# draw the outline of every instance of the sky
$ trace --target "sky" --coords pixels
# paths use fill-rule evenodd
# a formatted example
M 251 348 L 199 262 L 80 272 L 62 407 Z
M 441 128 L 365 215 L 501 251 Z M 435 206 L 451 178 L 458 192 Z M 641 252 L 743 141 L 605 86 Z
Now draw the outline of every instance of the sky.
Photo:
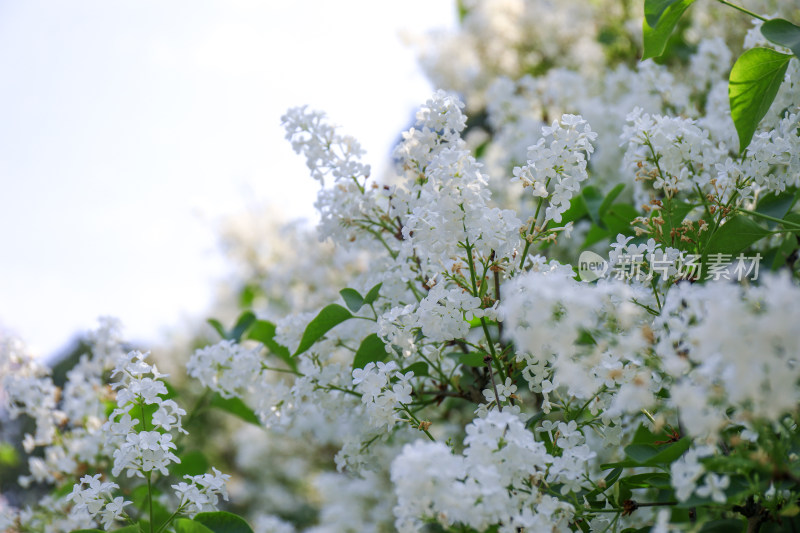
M 413 50 L 401 41 L 400 32 L 420 33 L 455 26 L 454 2 L 443 0 L 407 0 L 403 2 L 298 0 L 290 2 L 239 0 L 97 0 L 0 2 L 0 194 L 0 332 L 20 336 L 35 355 L 50 357 L 77 335 L 94 327 L 98 316 L 109 315 L 122 319 L 128 340 L 156 344 L 179 325 L 204 320 L 219 286 L 230 270 L 218 245 L 219 220 L 256 203 L 273 203 L 290 216 L 314 219 L 313 203 L 318 185 L 308 176 L 303 159 L 293 153 L 280 126 L 280 116 L 290 107 L 307 104 L 326 113 L 345 132 L 358 138 L 367 152 L 366 161 L 379 171 L 387 162 L 391 146 L 433 89 L 417 66 Z

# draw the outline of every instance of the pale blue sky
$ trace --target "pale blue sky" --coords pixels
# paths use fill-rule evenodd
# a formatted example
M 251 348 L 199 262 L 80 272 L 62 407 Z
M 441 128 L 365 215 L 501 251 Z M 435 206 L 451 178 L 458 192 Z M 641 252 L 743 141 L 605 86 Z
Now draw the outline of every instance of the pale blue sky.
M 307 176 L 304 164 L 283 139 L 279 116 L 290 106 L 306 104 L 323 110 L 368 149 L 368 161 L 378 168 L 386 163 L 388 148 L 432 89 L 417 68 L 413 53 L 397 37 L 400 30 L 422 31 L 455 25 L 453 2 L 447 0 L 379 1 L 254 1 L 72 0 L 0 2 L 0 199 L 0 328 L 20 335 L 38 354 L 48 355 L 66 343 L 75 332 L 92 328 L 98 315 L 108 314 L 122 318 L 129 338 L 156 343 L 161 332 L 191 319 L 202 320 L 214 295 L 214 282 L 226 274 L 213 227 L 221 215 L 241 210 L 251 199 L 271 199 L 296 216 L 311 216 L 316 184 Z

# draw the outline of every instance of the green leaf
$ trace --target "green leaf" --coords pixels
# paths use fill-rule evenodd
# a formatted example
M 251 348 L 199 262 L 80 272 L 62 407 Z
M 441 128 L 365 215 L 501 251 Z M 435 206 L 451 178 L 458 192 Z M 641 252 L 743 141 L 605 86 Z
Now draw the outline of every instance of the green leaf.
M 633 219 L 641 215 L 631 204 L 619 203 L 610 207 L 602 218 L 602 222 L 608 229 L 612 235 L 622 234 L 629 235 L 633 235 L 632 226 Z
M 246 311 L 241 314 L 233 328 L 229 334 L 228 339 L 233 340 L 238 343 L 244 334 L 257 320 L 255 314 L 250 311 Z
M 729 94 L 731 114 L 739 137 L 741 154 L 748 147 L 761 119 L 765 116 L 774 100 L 786 72 L 791 55 L 783 54 L 767 48 L 753 48 L 745 52 L 737 59 L 730 73 L 729 86 Z
M 197 514 L 193 520 L 202 524 L 215 533 L 253 533 L 252 529 L 244 519 L 231 513 L 223 511 L 218 511 L 214 512 L 206 512 Z
M 587 499 L 608 489 L 612 487 L 619 479 L 623 469 L 618 467 L 613 469 L 606 475 L 604 479 L 605 483 L 605 489 L 597 488 L 593 490 L 586 494 Z
M 353 363 L 353 369 L 362 368 L 370 362 L 377 362 L 385 360 L 387 356 L 386 346 L 382 339 L 376 334 L 371 334 L 362 341 L 355 355 Z
M 227 338 L 226 332 L 222 324 L 216 319 L 211 318 L 206 321 L 214 328 L 214 329 L 223 339 Z
M 642 464 L 647 463 L 650 459 L 658 454 L 658 449 L 656 446 L 648 444 L 632 444 L 625 447 L 624 450 L 626 456 L 637 463 Z
M 599 213 L 599 209 L 603 203 L 603 199 L 602 195 L 596 187 L 592 186 L 586 186 L 581 192 L 581 196 L 586 207 L 589 216 L 595 224 L 601 225 Z
M 367 294 L 364 298 L 364 304 L 369 305 L 375 302 L 379 296 L 379 293 L 382 286 L 382 282 L 376 285 L 371 289 L 369 290 Z
M 360 308 L 364 305 L 364 300 L 362 296 L 355 290 L 351 288 L 345 288 L 340 291 L 340 294 L 345 302 L 350 311 L 354 312 L 358 312 Z
M 9 443 L 5 442 L 0 442 L 0 467 L 11 467 L 16 466 L 19 462 L 19 455 L 15 447 Z
M 624 478 L 621 482 L 632 488 L 651 488 L 668 489 L 671 487 L 670 480 L 671 478 L 669 474 L 661 472 L 652 472 L 650 473 L 646 473 L 634 475 Z
M 651 27 L 655 27 L 659 20 L 665 10 L 678 1 L 679 0 L 645 0 L 644 7 L 644 11 L 646 23 Z
M 562 219 L 561 223 L 553 224 L 553 227 L 563 227 L 570 222 L 574 222 L 588 214 L 586 204 L 581 195 L 578 195 L 571 200 L 569 208 L 562 214 Z
M 644 424 L 641 424 L 634 435 L 632 443 L 635 444 L 640 444 L 655 445 L 655 441 L 656 442 L 660 440 L 658 436 L 654 435 Z
M 215 532 L 201 523 L 187 518 L 178 518 L 174 521 L 176 533 L 213 533 Z
M 115 533 L 137 533 L 141 530 L 138 525 L 132 525 L 117 529 L 114 529 Z M 77 530 L 72 530 L 71 533 L 107 533 L 103 530 L 97 529 L 81 529 Z
M 619 195 L 621 193 L 625 186 L 624 184 L 618 184 L 606 195 L 598 209 L 598 217 L 602 218 L 611 206 L 613 202 Z
M 582 248 L 587 248 L 598 242 L 611 237 L 611 233 L 608 231 L 593 223 L 586 235 Z
M 484 367 L 485 363 L 483 362 L 484 356 L 483 354 L 475 352 L 466 353 L 458 352 L 452 352 L 447 355 L 457 360 L 460 364 L 471 367 Z
M 644 50 L 642 60 L 661 56 L 666 48 L 667 41 L 685 10 L 695 1 L 693 0 L 678 0 L 667 7 L 663 10 L 656 24 L 652 28 L 647 22 L 647 18 L 643 22 L 643 30 Z
M 404 374 L 410 371 L 413 371 L 415 376 L 429 376 L 429 371 L 427 363 L 423 362 L 416 362 L 400 371 Z
M 761 27 L 761 33 L 765 38 L 774 43 L 789 49 L 800 59 L 800 27 L 799 27 L 784 19 L 773 19 L 765 22 Z
M 115 533 L 138 533 L 143 530 L 141 529 L 139 525 L 130 525 L 114 530 Z
M 681 248 L 686 245 L 678 237 L 672 235 L 672 230 L 677 227 L 681 226 L 687 215 L 694 209 L 693 205 L 665 198 L 662 209 L 654 212 L 652 216 L 656 216 L 660 215 L 664 221 L 662 229 L 666 245 L 677 248 Z
M 771 270 L 776 271 L 785 265 L 794 252 L 798 249 L 798 242 L 796 236 L 793 234 L 788 234 L 781 242 L 779 246 L 774 251 L 774 256 L 771 263 Z
M 718 253 L 729 254 L 734 254 L 742 251 L 752 244 L 770 234 L 767 230 L 755 222 L 751 218 L 744 216 L 734 216 L 719 228 L 710 238 L 705 250 L 705 254 L 714 254 Z
M 776 218 L 782 219 L 790 210 L 794 205 L 797 200 L 799 194 L 797 190 L 791 189 L 778 194 L 767 194 L 760 199 L 755 210 L 756 211 L 770 216 Z M 776 223 L 771 221 L 767 223 L 769 227 L 774 227 Z
M 742 531 L 746 524 L 745 519 L 722 519 L 705 523 L 699 533 L 727 533 L 739 531 Z
M 308 350 L 313 344 L 327 333 L 331 329 L 342 322 L 349 319 L 353 316 L 347 309 L 337 304 L 330 304 L 321 310 L 319 314 L 309 323 L 304 332 L 299 347 L 293 355 L 294 357 Z
M 647 466 L 658 466 L 672 463 L 682 455 L 691 445 L 691 440 L 687 438 L 683 438 L 676 442 L 665 446 L 658 447 L 654 445 L 644 444 L 631 444 L 623 449 L 628 459 L 620 462 L 601 465 L 601 469 L 638 467 Z
M 680 440 L 665 447 L 657 454 L 649 459 L 646 466 L 654 466 L 664 464 L 670 464 L 679 458 L 691 445 L 691 439 L 685 437 L 680 439 Z
M 259 419 L 251 409 L 239 398 L 224 398 L 217 393 L 215 393 L 210 402 L 211 406 L 216 407 L 236 416 L 245 421 L 259 426 L 261 425 Z
M 179 394 L 176 388 L 167 381 L 163 381 L 164 385 L 167 390 L 167 394 L 162 396 L 163 399 L 172 399 L 177 398 Z
M 223 339 L 239 342 L 242 336 L 252 325 L 256 320 L 256 316 L 250 311 L 246 311 L 240 315 L 236 323 L 230 332 L 226 332 L 224 326 L 217 320 L 212 318 L 207 320 L 207 321 L 217 332 Z
M 273 354 L 277 356 L 289 366 L 293 371 L 297 371 L 296 363 L 288 349 L 274 340 L 276 329 L 275 324 L 264 320 L 257 320 L 247 333 L 247 338 L 253 340 L 260 342 Z
M 209 471 L 209 464 L 204 454 L 198 450 L 194 450 L 180 455 L 180 463 L 174 464 L 170 469 L 171 475 L 181 478 L 186 475 L 194 476 L 203 474 Z
M 239 308 L 249 308 L 253 307 L 253 304 L 257 297 L 263 296 L 263 290 L 258 284 L 245 285 L 240 291 L 239 296 Z

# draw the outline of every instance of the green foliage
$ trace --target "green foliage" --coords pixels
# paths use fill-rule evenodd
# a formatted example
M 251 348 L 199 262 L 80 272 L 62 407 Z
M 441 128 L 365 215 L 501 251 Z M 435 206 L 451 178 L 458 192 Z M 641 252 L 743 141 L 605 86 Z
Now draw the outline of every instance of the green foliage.
M 746 524 L 742 519 L 723 519 L 709 522 L 703 525 L 703 526 L 699 533 L 728 533 L 737 531 L 741 531 Z
M 342 322 L 354 316 L 345 308 L 337 304 L 330 304 L 321 310 L 319 314 L 309 323 L 304 332 L 299 347 L 293 355 L 295 357 L 309 349 L 315 342 L 321 338 L 331 329 Z
M 773 19 L 767 21 L 762 25 L 761 30 L 762 35 L 770 41 L 774 43 L 789 49 L 800 59 L 800 27 L 799 27 L 784 19 Z
M 800 191 L 792 189 L 778 194 L 769 194 L 761 198 L 758 202 L 756 209 L 757 212 L 776 218 L 783 219 L 790 211 L 797 201 Z M 769 226 L 774 228 L 775 222 L 770 221 Z
M 254 340 L 262 343 L 270 352 L 279 358 L 290 367 L 293 371 L 297 371 L 296 363 L 288 349 L 278 343 L 274 340 L 276 329 L 275 324 L 265 320 L 257 320 L 248 331 L 246 335 L 246 339 Z
M 673 236 L 672 231 L 681 225 L 689 213 L 694 209 L 694 205 L 668 198 L 663 201 L 663 207 L 660 213 L 656 212 L 653 215 L 660 214 L 664 221 L 662 228 L 662 234 L 664 238 L 663 244 L 681 249 L 685 248 L 680 240 Z
M 657 24 L 664 11 L 680 0 L 645 0 L 644 7 L 645 19 L 647 24 L 651 27 L 655 27 Z
M 364 304 L 369 305 L 373 304 L 379 296 L 381 287 L 382 287 L 382 283 L 379 283 L 373 287 L 369 290 L 367 294 L 364 298 Z
M 484 357 L 481 353 L 473 352 L 467 353 L 457 352 L 454 352 L 447 354 L 447 355 L 453 358 L 460 364 L 471 367 L 485 367 Z
M 130 525 L 125 527 L 113 530 L 117 533 L 137 533 L 142 530 L 139 525 Z M 100 529 L 82 529 L 78 530 L 74 530 L 70 533 L 105 533 L 105 531 Z
M 665 49 L 670 36 L 681 17 L 686 10 L 695 0 L 677 0 L 663 9 L 654 26 L 649 25 L 646 17 L 643 24 L 644 50 L 642 60 L 658 57 L 662 55 Z M 650 3 L 666 4 L 667 2 L 662 1 Z M 651 19 L 655 9 L 651 7 Z
M 174 521 L 176 533 L 214 533 L 213 531 L 201 523 L 187 518 L 179 518 Z
M 413 371 L 415 376 L 430 376 L 429 371 L 428 364 L 424 362 L 416 362 L 400 371 L 404 374 Z
M 257 321 L 255 314 L 250 311 L 246 311 L 241 314 L 232 328 L 228 332 L 224 327 L 220 321 L 212 318 L 207 320 L 207 321 L 223 339 L 232 340 L 236 342 L 240 342 L 244 333 Z
M 740 152 L 744 152 L 749 145 L 761 119 L 765 116 L 776 96 L 792 56 L 764 48 L 755 48 L 747 51 L 738 58 L 731 71 L 729 83 L 729 93 L 731 113 L 738 135 L 740 144 Z
M 130 525 L 116 530 L 115 529 L 116 533 L 137 533 L 141 531 L 143 529 L 138 525 Z
M 9 443 L 4 442 L 0 442 L 0 467 L 12 467 L 18 465 L 20 461 L 19 459 L 19 455 L 15 447 Z
M 348 308 L 354 313 L 359 311 L 364 304 L 364 299 L 359 292 L 354 289 L 350 288 L 345 288 L 340 291 L 340 294 L 345 302 Z
M 197 514 L 193 520 L 203 525 L 214 533 L 253 533 L 252 529 L 244 519 L 231 513 L 223 511 L 218 511 L 214 512 L 206 512 Z
M 387 356 L 386 347 L 385 343 L 380 338 L 377 334 L 371 334 L 362 341 L 355 355 L 353 363 L 353 369 L 362 368 L 371 362 L 377 362 L 385 360 Z
M 212 396 L 210 403 L 211 406 L 216 407 L 236 416 L 247 422 L 260 426 L 260 420 L 250 408 L 240 399 L 236 397 L 232 398 L 224 398 L 217 393 Z
M 597 211 L 597 215 L 600 219 L 604 216 L 611 206 L 612 204 L 624 189 L 625 185 L 621 183 L 615 186 L 605 197 L 602 202 L 598 207 Z
M 201 475 L 209 471 L 210 466 L 204 454 L 198 450 L 193 450 L 180 455 L 181 462 L 172 466 L 171 473 L 174 477 L 182 478 L 187 475 L 192 476 Z
M 207 319 L 207 323 L 211 325 L 214 330 L 218 333 L 220 337 L 224 339 L 227 337 L 227 333 L 224 327 L 219 320 L 212 318 Z
M 632 443 L 623 449 L 627 459 L 619 462 L 601 465 L 603 469 L 621 468 L 667 466 L 679 458 L 691 445 L 691 439 L 685 437 L 673 442 L 664 442 L 664 437 L 659 438 L 642 425 L 635 434 Z M 636 478 L 636 483 L 641 483 L 642 478 Z
M 715 232 L 710 238 L 705 249 L 705 253 L 712 254 L 720 253 L 725 254 L 733 254 L 738 253 L 744 250 L 752 244 L 768 235 L 769 231 L 764 228 L 749 217 L 740 215 L 732 217 Z

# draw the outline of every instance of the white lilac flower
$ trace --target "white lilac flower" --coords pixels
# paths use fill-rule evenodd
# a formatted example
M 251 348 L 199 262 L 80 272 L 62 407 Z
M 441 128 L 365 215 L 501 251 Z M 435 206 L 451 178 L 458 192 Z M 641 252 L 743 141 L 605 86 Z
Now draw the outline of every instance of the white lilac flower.
M 227 501 L 228 495 L 226 484 L 231 475 L 223 474 L 216 468 L 212 468 L 212 473 L 193 476 L 184 476 L 189 482 L 181 482 L 172 486 L 178 499 L 182 514 L 192 517 L 198 513 L 215 510 L 220 497 Z
M 385 425 L 390 430 L 400 418 L 397 413 L 401 406 L 410 402 L 412 389 L 410 382 L 414 375 L 413 370 L 406 373 L 397 372 L 397 364 L 391 361 L 387 363 L 380 362 L 376 364 L 372 362 L 368 363 L 361 369 L 354 369 L 352 374 L 356 392 L 361 393 L 361 400 L 366 412 L 370 427 L 377 428 Z M 393 378 L 397 380 L 394 384 L 390 383 Z
M 316 111 L 308 111 L 305 106 L 291 109 L 280 118 L 286 131 L 286 139 L 290 141 L 295 152 L 305 156 L 307 165 L 313 177 L 322 183 L 327 175 L 331 175 L 336 180 L 369 175 L 371 169 L 358 161 L 364 153 L 357 141 L 351 137 L 339 134 L 335 128 L 324 121 L 324 113 Z
M 548 200 L 543 225 L 552 220 L 557 223 L 561 222 L 563 213 L 569 208 L 571 199 L 580 189 L 582 183 L 588 179 L 587 164 L 594 150 L 592 143 L 598 136 L 580 115 L 563 114 L 560 120 L 542 128 L 542 136 L 536 144 L 528 148 L 527 165 L 514 168 L 514 181 L 520 181 L 524 187 L 532 189 L 532 195 Z
M 112 491 L 120 487 L 115 483 L 101 481 L 101 474 L 93 476 L 83 476 L 78 484 L 73 487 L 73 491 L 67 497 L 67 501 L 72 501 L 74 505 L 71 514 L 85 511 L 92 517 L 99 516 L 104 528 L 109 530 L 115 521 L 124 519 L 124 507 L 132 502 L 126 501 L 121 497 L 112 497 Z
M 445 445 L 438 442 L 429 443 L 420 441 L 404 446 L 402 453 L 392 462 L 391 475 L 398 502 L 395 508 L 396 526 L 400 531 L 412 531 L 419 526 L 421 518 L 431 518 L 444 525 L 464 524 L 478 530 L 486 529 L 493 524 L 504 523 L 522 526 L 551 525 L 570 513 L 571 506 L 561 504 L 550 497 L 528 489 L 521 491 L 507 490 L 542 478 L 554 459 L 546 453 L 544 445 L 534 440 L 533 435 L 516 415 L 506 411 L 490 411 L 485 418 L 476 419 L 466 427 L 464 455 L 453 454 Z
M 189 375 L 197 379 L 205 386 L 219 393 L 224 397 L 243 396 L 258 382 L 258 378 L 261 371 L 262 359 L 260 355 L 260 348 L 247 348 L 230 340 L 223 340 L 219 343 L 196 350 L 187 364 L 187 371 Z
M 727 500 L 724 490 L 730 485 L 730 478 L 726 475 L 719 476 L 713 473 L 707 473 L 704 479 L 704 484 L 696 489 L 696 495 L 703 497 L 709 497 L 714 501 L 723 505 Z

